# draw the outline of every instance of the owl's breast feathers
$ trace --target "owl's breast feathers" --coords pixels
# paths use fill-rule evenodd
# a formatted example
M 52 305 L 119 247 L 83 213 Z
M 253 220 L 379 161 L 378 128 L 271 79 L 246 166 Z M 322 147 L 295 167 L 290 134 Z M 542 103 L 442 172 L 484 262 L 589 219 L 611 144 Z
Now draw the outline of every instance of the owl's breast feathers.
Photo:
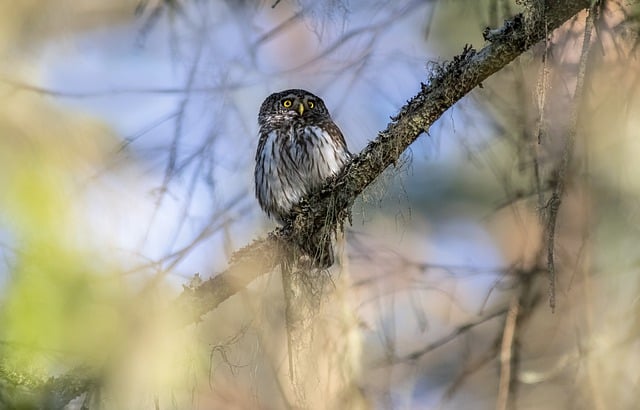
M 281 224 L 290 213 L 292 209 L 306 195 L 320 188 L 326 180 L 340 172 L 351 156 L 347 148 L 343 134 L 332 120 L 320 99 L 312 95 L 318 104 L 317 109 L 306 109 L 300 113 L 283 112 L 280 108 L 270 111 L 270 104 L 264 103 L 259 116 L 260 136 L 256 156 L 255 183 L 256 195 L 261 206 L 269 215 L 275 217 Z

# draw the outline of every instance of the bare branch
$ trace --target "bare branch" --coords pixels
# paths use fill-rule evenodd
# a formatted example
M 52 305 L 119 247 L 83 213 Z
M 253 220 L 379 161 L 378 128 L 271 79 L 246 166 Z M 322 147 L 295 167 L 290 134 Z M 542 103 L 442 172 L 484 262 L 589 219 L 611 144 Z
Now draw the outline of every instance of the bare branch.
M 504 326 L 500 355 L 500 378 L 498 395 L 496 409 L 505 410 L 508 408 L 509 400 L 509 395 L 514 379 L 512 365 L 512 351 L 515 337 L 517 320 L 519 312 L 519 307 L 518 298 L 514 295 L 510 303 Z
M 274 269 L 280 261 L 282 253 L 279 245 L 279 241 L 275 235 L 271 235 L 267 238 L 259 239 L 247 246 L 235 252 L 232 256 L 229 267 L 225 271 L 194 287 L 185 287 L 183 292 L 176 301 L 177 307 L 186 314 L 185 321 L 199 320 L 202 315 L 215 308 L 224 301 L 246 287 L 250 282 Z
M 546 206 L 548 218 L 546 227 L 547 245 L 547 267 L 549 275 L 549 304 L 552 310 L 555 310 L 556 302 L 555 298 L 556 290 L 556 273 L 554 252 L 555 250 L 555 241 L 556 223 L 559 209 L 562 203 L 566 186 L 567 175 L 571 162 L 577 132 L 578 120 L 578 114 L 582 99 L 582 95 L 587 61 L 589 53 L 591 40 L 591 34 L 594 23 L 594 8 L 590 10 L 587 17 L 584 31 L 582 51 L 578 68 L 577 79 L 573 100 L 574 100 L 571 120 L 569 131 L 563 149 L 560 163 L 556 172 L 557 175 L 554 188 L 551 197 L 548 201 Z

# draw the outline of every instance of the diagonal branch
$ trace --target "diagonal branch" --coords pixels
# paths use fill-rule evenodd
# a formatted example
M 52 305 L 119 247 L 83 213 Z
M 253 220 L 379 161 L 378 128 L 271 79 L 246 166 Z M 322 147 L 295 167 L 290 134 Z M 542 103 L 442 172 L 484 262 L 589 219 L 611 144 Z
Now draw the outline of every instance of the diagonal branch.
M 546 2 L 544 13 L 534 13 L 530 19 L 520 14 L 509 20 L 499 29 L 485 31 L 485 38 L 490 42 L 478 52 L 468 46 L 450 62 L 434 68 L 426 84 L 422 84 L 419 93 L 406 103 L 383 131 L 358 155 L 349 163 L 338 177 L 327 184 L 323 190 L 305 199 L 300 205 L 300 211 L 282 228 L 277 229 L 264 239 L 259 239 L 233 254 L 229 268 L 197 286 L 186 288 L 177 300 L 178 307 L 187 311 L 186 321 L 197 320 L 255 279 L 271 271 L 280 262 L 284 250 L 305 245 L 317 232 L 334 230 L 348 215 L 348 210 L 358 196 L 390 165 L 395 164 L 401 154 L 449 108 L 490 76 L 500 70 L 529 48 L 589 5 L 588 0 L 567 0 Z

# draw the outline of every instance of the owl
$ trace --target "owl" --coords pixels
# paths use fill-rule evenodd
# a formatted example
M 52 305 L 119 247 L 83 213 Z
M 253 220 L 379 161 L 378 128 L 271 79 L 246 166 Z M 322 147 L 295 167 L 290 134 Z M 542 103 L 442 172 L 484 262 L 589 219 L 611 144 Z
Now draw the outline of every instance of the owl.
M 271 94 L 263 103 L 258 114 L 259 140 L 256 154 L 255 179 L 255 192 L 259 203 L 263 210 L 281 224 L 291 212 L 293 207 L 307 194 L 320 188 L 327 178 L 337 174 L 351 157 L 340 129 L 333 121 L 322 99 L 307 91 L 299 89 L 291 89 Z
M 256 154 L 255 179 L 255 190 L 258 201 L 263 210 L 282 225 L 291 213 L 294 207 L 305 195 L 320 188 L 328 178 L 337 174 L 351 157 L 340 129 L 333 121 L 322 99 L 307 91 L 299 89 L 291 89 L 272 94 L 263 102 L 258 115 L 259 131 L 259 140 Z M 328 268 L 334 263 L 332 243 L 319 233 L 300 246 L 307 256 L 311 256 L 316 265 L 321 268 Z

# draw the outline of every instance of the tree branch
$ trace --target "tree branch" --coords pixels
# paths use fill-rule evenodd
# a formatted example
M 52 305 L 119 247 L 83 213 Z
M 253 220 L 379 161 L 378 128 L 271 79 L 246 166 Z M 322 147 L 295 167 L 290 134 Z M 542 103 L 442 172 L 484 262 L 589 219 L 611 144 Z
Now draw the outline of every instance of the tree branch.
M 571 114 L 569 131 L 564 143 L 561 159 L 556 171 L 556 177 L 551 196 L 547 203 L 547 219 L 545 228 L 547 240 L 547 268 L 549 276 L 549 303 L 551 310 L 555 312 L 556 302 L 556 286 L 555 249 L 556 225 L 558 214 L 565 194 L 567 175 L 572 160 L 578 125 L 578 118 L 581 105 L 587 62 L 591 45 L 591 36 L 594 25 L 594 7 L 588 13 L 586 20 L 583 38 L 582 50 L 579 62 L 576 85 L 573 97 L 573 108 Z
M 258 277 L 271 271 L 280 262 L 284 250 L 296 247 L 304 248 L 314 234 L 333 231 L 348 215 L 348 210 L 361 192 L 368 186 L 390 165 L 395 164 L 401 154 L 449 108 L 490 76 L 504 67 L 529 48 L 589 5 L 588 0 L 569 0 L 560 2 L 548 2 L 543 13 L 544 18 L 537 13 L 532 14 L 531 18 L 520 14 L 509 20 L 499 30 L 485 30 L 485 38 L 490 42 L 479 52 L 468 46 L 450 62 L 434 67 L 426 84 L 422 84 L 419 93 L 406 103 L 383 131 L 332 180 L 320 191 L 303 200 L 298 211 L 284 227 L 276 229 L 265 239 L 258 239 L 232 256 L 229 268 L 198 286 L 186 288 L 177 300 L 179 307 L 187 312 L 186 321 L 197 320 Z

